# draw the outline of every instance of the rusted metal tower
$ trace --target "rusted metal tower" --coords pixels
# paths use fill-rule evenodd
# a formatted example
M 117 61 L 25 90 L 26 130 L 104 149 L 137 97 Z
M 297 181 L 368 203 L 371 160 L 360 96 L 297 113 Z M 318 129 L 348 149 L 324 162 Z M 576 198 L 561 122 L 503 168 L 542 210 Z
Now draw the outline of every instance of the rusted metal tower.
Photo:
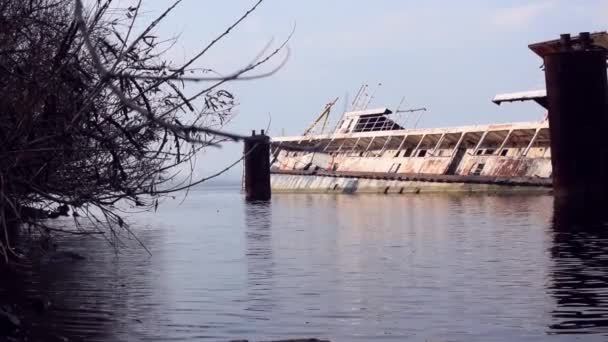
M 582 207 L 591 207 L 608 202 L 608 103 L 607 52 L 605 48 L 595 43 L 593 37 L 588 33 L 582 33 L 576 38 L 565 33 L 559 40 L 530 45 L 530 48 L 542 57 L 544 61 L 547 92 L 548 115 L 551 138 L 551 148 L 554 192 L 557 198 L 576 202 Z
M 270 138 L 265 133 L 263 129 L 260 135 L 256 135 L 255 129 L 250 137 L 244 140 L 244 183 L 245 197 L 247 201 L 267 201 L 271 199 L 270 166 Z

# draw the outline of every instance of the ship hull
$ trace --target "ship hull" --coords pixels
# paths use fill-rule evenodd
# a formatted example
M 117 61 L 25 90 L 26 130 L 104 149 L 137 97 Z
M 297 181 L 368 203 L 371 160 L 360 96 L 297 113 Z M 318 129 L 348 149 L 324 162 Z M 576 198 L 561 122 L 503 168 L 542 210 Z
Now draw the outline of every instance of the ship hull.
M 271 175 L 271 181 L 272 191 L 276 193 L 321 193 L 344 194 L 370 193 L 385 194 L 453 193 L 548 193 L 552 190 L 550 180 L 521 177 L 479 177 L 428 175 L 400 175 L 376 173 L 364 173 L 290 172 L 274 170 Z

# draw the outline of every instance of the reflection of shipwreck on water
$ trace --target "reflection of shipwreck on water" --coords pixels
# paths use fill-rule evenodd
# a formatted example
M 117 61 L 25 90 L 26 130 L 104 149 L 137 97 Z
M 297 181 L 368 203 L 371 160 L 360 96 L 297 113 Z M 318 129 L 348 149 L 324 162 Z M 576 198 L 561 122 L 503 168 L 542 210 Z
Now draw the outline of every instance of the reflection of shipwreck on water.
M 272 142 L 272 191 L 351 192 L 373 192 L 396 193 L 440 191 L 500 191 L 531 190 L 550 191 L 552 182 L 551 152 L 549 126 L 547 121 L 481 125 L 445 128 L 432 128 L 422 129 L 406 128 L 395 119 L 399 113 L 408 112 L 412 114 L 425 108 L 404 111 L 385 108 L 367 109 L 371 97 L 362 100 L 363 89 L 352 104 L 355 110 L 344 113 L 332 132 L 323 134 L 329 112 L 335 101 L 330 103 L 303 135 L 290 137 L 273 137 Z M 493 99 L 495 103 L 519 101 L 534 101 L 547 108 L 546 90 L 535 91 L 498 95 Z M 541 57 L 559 48 L 559 41 L 551 41 L 530 45 L 531 49 Z M 608 36 L 605 32 L 591 35 L 594 44 L 608 49 Z M 318 135 L 311 132 L 321 124 L 321 131 Z

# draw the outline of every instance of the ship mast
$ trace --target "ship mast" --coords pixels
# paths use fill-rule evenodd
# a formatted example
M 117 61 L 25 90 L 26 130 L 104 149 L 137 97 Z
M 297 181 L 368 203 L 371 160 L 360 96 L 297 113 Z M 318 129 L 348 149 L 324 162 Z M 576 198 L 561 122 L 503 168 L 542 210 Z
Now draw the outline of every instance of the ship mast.
M 303 134 L 303 136 L 305 136 L 309 135 L 312 131 L 318 124 L 321 120 L 324 120 L 323 125 L 321 130 L 321 134 L 322 134 L 326 126 L 329 116 L 332 107 L 335 105 L 339 98 L 337 98 L 334 100 L 326 104 L 324 109 L 317 117 L 305 130 Z

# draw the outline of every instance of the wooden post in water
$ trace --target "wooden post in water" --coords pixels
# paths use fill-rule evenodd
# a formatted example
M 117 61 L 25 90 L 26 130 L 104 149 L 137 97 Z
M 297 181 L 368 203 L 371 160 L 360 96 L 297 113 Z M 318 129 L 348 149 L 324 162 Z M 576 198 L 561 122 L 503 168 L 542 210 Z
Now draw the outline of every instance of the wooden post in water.
M 270 173 L 270 138 L 265 133 L 263 129 L 260 135 L 256 135 L 255 129 L 250 137 L 244 141 L 244 162 L 245 174 L 244 178 L 245 196 L 247 201 L 269 201 L 271 198 Z
M 576 42 L 572 41 L 570 35 L 562 35 L 557 49 L 543 56 L 544 60 L 551 141 L 551 150 L 554 192 L 558 199 L 579 203 L 580 206 L 590 209 L 600 203 L 605 203 L 608 198 L 608 141 L 606 135 L 608 131 L 608 102 L 607 53 L 605 49 L 594 45 L 588 33 L 581 33 Z

